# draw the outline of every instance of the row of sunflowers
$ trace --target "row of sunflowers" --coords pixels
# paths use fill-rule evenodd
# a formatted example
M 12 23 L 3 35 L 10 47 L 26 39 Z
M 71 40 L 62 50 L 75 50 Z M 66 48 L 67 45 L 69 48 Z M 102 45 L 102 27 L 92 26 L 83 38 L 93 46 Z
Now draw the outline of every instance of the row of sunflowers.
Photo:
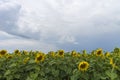
M 89 53 L 85 50 L 83 50 L 80 52 L 78 52 L 74 50 L 70 52 L 65 52 L 64 50 L 52 51 L 48 52 L 47 54 L 40 51 L 28 51 L 24 50 L 20 51 L 21 50 L 16 50 L 12 53 L 10 53 L 6 50 L 0 50 L 0 80 L 120 80 L 120 48 L 113 48 L 115 49 L 111 52 L 103 51 L 103 49 L 99 48 Z

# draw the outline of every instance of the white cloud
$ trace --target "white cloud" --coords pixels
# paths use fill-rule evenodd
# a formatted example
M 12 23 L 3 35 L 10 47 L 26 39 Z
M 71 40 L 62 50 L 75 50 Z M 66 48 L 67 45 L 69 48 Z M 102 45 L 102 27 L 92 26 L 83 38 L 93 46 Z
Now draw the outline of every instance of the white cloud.
M 91 39 L 94 38 L 96 38 L 96 36 L 103 36 L 104 39 L 104 34 L 111 34 L 118 33 L 119 35 L 120 29 L 119 25 L 120 17 L 120 11 L 118 8 L 120 7 L 119 3 L 120 1 L 118 0 L 108 0 L 110 1 L 104 0 L 99 0 L 101 1 L 95 0 L 59 0 L 61 1 L 55 0 L 29 0 L 14 0 L 16 1 L 10 0 L 6 0 L 6 2 L 4 2 L 0 1 L 0 16 L 2 17 L 0 20 L 0 29 L 7 32 L 7 33 L 11 33 L 22 37 L 23 36 L 40 41 L 40 42 L 48 44 L 56 45 L 57 47 L 62 44 L 76 44 L 81 45 L 86 44 L 83 40 L 87 38 L 87 37 Z M 90 41 L 93 41 L 88 39 L 87 42 L 87 43 Z M 6 19 L 5 16 L 10 17 Z M 32 44 L 30 39 L 30 43 Z
M 16 5 L 20 5 L 15 1 L 17 0 L 12 1 L 14 0 L 1 0 L 0 3 L 0 10 L 9 10 L 11 8 L 15 8 Z
M 14 1 L 12 0 L 1 0 L 0 5 L 0 30 L 1 30 L 11 33 L 15 33 L 15 31 L 18 32 L 16 31 L 17 27 L 16 23 L 19 17 L 19 12 L 21 7 L 19 3 L 18 5 L 17 1 L 16 3 L 15 0 Z
M 55 45 L 51 44 L 49 44 L 42 42 L 34 40 L 20 39 L 9 39 L 5 40 L 0 40 L 0 49 L 6 49 L 10 51 L 10 52 L 16 50 L 14 49 L 25 50 L 40 50 L 47 53 L 48 51 L 57 50 L 57 47 Z
M 120 15 L 116 15 L 118 10 L 115 8 L 119 7 L 119 5 L 117 1 L 98 1 L 94 0 L 90 1 L 86 0 L 87 1 L 79 0 L 72 0 L 68 2 L 69 1 L 61 0 L 62 1 L 50 0 L 52 1 L 47 0 L 41 1 L 43 0 L 37 1 L 28 0 L 30 1 L 28 2 L 27 0 L 22 2 L 22 6 L 23 14 L 18 22 L 20 31 L 24 32 L 23 33 L 27 31 L 34 34 L 35 34 L 35 32 L 38 37 L 43 35 L 45 38 L 45 35 L 49 36 L 50 33 L 51 35 L 51 31 L 54 34 L 56 34 L 52 36 L 58 35 L 56 36 L 67 34 L 71 36 L 79 35 L 84 36 L 88 35 L 103 34 L 103 32 L 114 32 L 119 30 L 119 26 L 115 23 L 119 20 Z M 113 28 L 114 26 L 114 30 Z M 113 10 L 110 10 L 111 9 Z M 111 16 L 113 17 L 110 17 Z M 39 33 L 41 34 L 38 34 Z
M 13 38 L 14 36 L 7 33 L 3 31 L 0 31 L 0 40 L 3 39 L 9 38 Z

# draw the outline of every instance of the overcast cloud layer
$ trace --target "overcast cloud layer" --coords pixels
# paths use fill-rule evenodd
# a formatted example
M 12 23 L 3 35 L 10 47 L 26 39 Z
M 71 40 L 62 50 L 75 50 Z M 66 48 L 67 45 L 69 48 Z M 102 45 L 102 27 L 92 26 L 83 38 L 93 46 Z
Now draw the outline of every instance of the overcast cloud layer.
M 73 50 L 74 49 L 79 51 L 80 50 L 85 49 L 89 50 L 89 51 L 100 47 L 104 49 L 109 51 L 115 47 L 119 47 L 120 43 L 120 37 L 119 39 L 120 29 L 120 8 L 119 10 L 120 4 L 119 6 L 120 1 L 118 0 L 88 0 L 36 0 L 0 0 L 0 49 L 7 49 L 11 51 L 17 48 L 19 49 L 34 50 L 41 50 L 45 52 L 52 50 L 63 49 L 67 51 Z

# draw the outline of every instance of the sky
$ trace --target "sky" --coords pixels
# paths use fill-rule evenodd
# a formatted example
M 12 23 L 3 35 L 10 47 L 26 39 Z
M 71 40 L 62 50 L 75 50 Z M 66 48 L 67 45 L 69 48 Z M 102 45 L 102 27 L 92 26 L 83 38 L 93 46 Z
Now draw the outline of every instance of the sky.
M 57 51 L 55 50 L 63 49 L 66 51 L 76 50 L 79 51 L 86 49 L 86 50 L 91 51 L 98 48 L 102 48 L 107 51 L 111 51 L 116 47 L 120 47 L 120 40 L 119 36 L 120 32 L 120 8 L 119 10 L 120 4 L 119 6 L 120 1 L 118 0 L 0 0 L 0 49 L 7 49 L 8 51 L 12 51 L 16 49 L 25 50 L 39 50 L 45 52 L 51 51 L 52 50 Z

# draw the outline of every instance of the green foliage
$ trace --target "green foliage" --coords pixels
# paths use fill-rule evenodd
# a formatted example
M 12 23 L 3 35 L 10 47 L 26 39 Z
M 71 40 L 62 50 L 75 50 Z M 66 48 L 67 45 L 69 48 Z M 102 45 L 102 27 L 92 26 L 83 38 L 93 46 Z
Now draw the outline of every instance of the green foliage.
M 3 56 L 0 52 L 0 80 L 119 80 L 120 78 L 120 56 L 120 50 L 119 48 L 115 48 L 110 54 L 105 55 L 106 52 L 102 51 L 101 52 L 103 53 L 98 54 L 98 50 L 100 52 L 101 49 L 94 50 L 90 53 L 89 53 L 85 50 L 84 50 L 81 52 L 77 52 L 74 50 L 70 52 L 64 52 L 62 49 L 62 54 L 59 53 L 60 49 L 56 52 L 52 51 L 47 54 L 43 53 L 39 51 L 31 51 L 29 52 L 25 51 L 21 51 L 17 50 L 13 53 L 12 54 L 8 53 L 5 53 Z M 86 61 L 89 65 L 85 70 L 81 70 L 80 68 L 85 68 L 85 64 L 84 66 L 77 66 L 82 62 Z M 42 56 L 37 56 L 37 55 L 41 55 Z M 110 62 L 111 60 L 111 64 Z

